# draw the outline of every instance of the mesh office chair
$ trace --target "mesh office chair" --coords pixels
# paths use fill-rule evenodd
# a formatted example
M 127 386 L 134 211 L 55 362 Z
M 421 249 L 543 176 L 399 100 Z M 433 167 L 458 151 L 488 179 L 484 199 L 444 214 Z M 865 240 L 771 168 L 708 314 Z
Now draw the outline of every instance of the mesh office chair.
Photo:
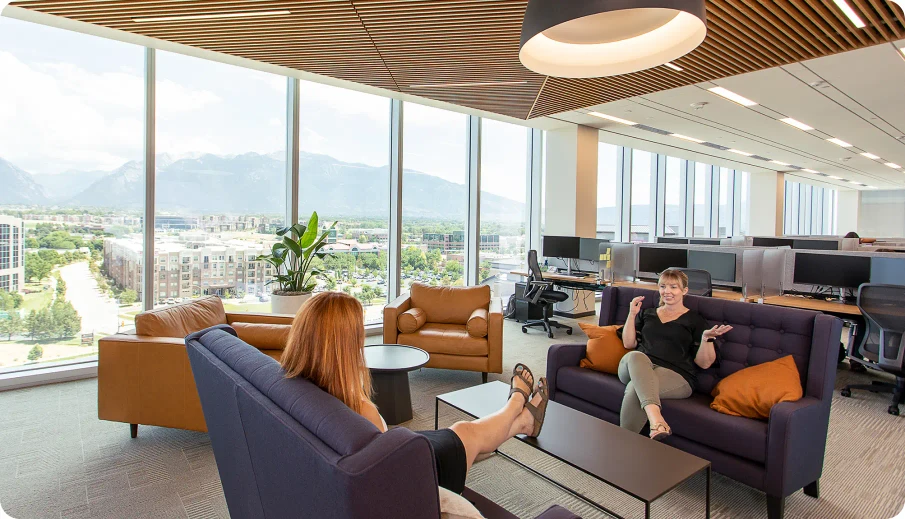
M 675 270 L 679 270 L 685 273 L 688 278 L 688 294 L 697 296 L 712 297 L 712 279 L 710 273 L 705 270 L 686 268 L 675 268 Z
M 849 358 L 851 362 L 858 362 L 869 368 L 883 371 L 896 376 L 896 384 L 876 381 L 869 385 L 849 385 L 841 390 L 841 396 L 850 397 L 853 389 L 870 391 L 876 393 L 893 393 L 893 400 L 887 411 L 893 415 L 899 415 L 899 404 L 905 402 L 905 370 L 902 363 L 905 358 L 905 286 L 874 284 L 864 284 L 859 287 L 857 304 L 863 315 L 867 328 L 859 348 L 864 360 L 854 356 L 854 344 L 849 345 Z
M 549 338 L 553 338 L 553 328 L 566 328 L 567 334 L 571 335 L 573 331 L 571 327 L 549 319 L 554 304 L 567 300 L 569 297 L 566 293 L 549 289 L 554 283 L 543 280 L 543 275 L 538 263 L 536 250 L 529 250 L 528 257 L 529 273 L 524 296 L 530 303 L 541 306 L 543 318 L 539 320 L 529 320 L 522 327 L 523 333 L 527 333 L 529 327 L 543 327 Z

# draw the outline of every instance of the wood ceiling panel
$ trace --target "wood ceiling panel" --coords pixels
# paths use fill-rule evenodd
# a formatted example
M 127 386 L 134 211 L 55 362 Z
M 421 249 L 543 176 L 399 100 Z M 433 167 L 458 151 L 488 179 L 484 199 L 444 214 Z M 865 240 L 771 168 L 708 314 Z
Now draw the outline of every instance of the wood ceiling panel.
M 701 47 L 674 62 L 685 70 L 679 72 L 663 67 L 606 78 L 580 79 L 547 78 L 525 69 L 517 59 L 521 22 L 528 0 L 135 0 L 38 0 L 11 2 L 15 6 L 155 38 L 524 119 L 549 115 L 654 92 L 704 82 L 905 38 L 905 14 L 886 0 L 847 0 L 868 27 L 857 30 L 831 0 L 782 0 L 750 2 L 746 0 L 711 0 L 707 1 L 708 35 Z M 135 22 L 136 18 L 242 13 L 253 11 L 290 11 L 288 15 L 166 21 Z

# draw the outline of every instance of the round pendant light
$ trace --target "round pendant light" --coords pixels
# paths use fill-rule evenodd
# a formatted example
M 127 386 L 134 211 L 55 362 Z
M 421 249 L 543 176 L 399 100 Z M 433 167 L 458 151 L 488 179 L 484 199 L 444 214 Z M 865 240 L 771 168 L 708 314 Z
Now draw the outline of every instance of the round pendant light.
M 701 44 L 707 35 L 705 0 L 529 0 L 522 28 L 519 59 L 526 68 L 541 74 L 557 77 L 578 78 L 599 77 L 624 74 L 662 65 L 686 54 Z

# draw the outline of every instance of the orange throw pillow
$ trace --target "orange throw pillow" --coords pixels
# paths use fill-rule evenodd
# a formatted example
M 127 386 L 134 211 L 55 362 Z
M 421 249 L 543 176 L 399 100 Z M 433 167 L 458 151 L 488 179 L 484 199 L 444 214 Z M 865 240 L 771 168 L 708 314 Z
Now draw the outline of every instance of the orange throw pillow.
M 589 337 L 587 348 L 586 358 L 581 360 L 580 364 L 581 368 L 587 368 L 606 373 L 617 374 L 619 363 L 624 355 L 630 351 L 625 349 L 621 339 L 617 334 L 617 330 L 622 326 L 606 326 L 602 327 L 580 322 L 579 326 Z
M 779 359 L 740 370 L 721 380 L 710 394 L 716 398 L 710 405 L 711 409 L 725 414 L 758 419 L 768 419 L 772 406 L 783 401 L 796 401 L 802 398 L 803 394 L 799 372 L 791 355 Z

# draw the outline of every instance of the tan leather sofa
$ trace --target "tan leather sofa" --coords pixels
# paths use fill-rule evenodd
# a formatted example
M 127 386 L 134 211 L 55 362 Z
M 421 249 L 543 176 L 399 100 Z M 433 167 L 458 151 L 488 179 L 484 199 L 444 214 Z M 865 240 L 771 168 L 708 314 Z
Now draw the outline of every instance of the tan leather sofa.
M 293 316 L 240 313 L 226 313 L 220 299 L 214 295 L 182 304 L 141 313 L 135 319 L 135 334 L 116 334 L 99 340 L 98 393 L 98 419 L 130 423 L 133 438 L 137 433 L 137 424 L 160 426 L 201 431 L 207 430 L 185 346 L 184 337 L 189 334 L 219 324 L 230 324 L 237 332 L 240 338 L 278 360 L 284 348 Z
M 411 345 L 425 350 L 431 355 L 426 367 L 482 372 L 485 383 L 488 373 L 502 373 L 502 309 L 499 300 L 491 301 L 490 286 L 466 287 L 435 287 L 415 283 L 408 294 L 404 294 L 385 307 L 384 314 L 384 343 Z

